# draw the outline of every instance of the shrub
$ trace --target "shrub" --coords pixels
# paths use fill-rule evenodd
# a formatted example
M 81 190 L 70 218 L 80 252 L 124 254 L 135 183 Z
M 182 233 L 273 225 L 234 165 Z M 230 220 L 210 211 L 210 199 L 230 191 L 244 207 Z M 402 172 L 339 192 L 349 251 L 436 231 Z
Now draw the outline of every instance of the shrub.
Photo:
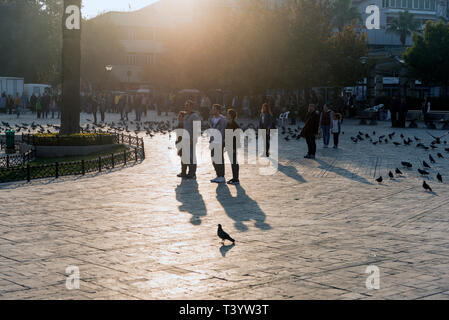
M 80 146 L 101 145 L 112 144 L 116 143 L 116 136 L 111 134 L 101 133 L 81 133 L 79 134 L 68 135 L 50 134 L 36 134 L 32 135 L 31 139 L 31 143 L 36 146 Z

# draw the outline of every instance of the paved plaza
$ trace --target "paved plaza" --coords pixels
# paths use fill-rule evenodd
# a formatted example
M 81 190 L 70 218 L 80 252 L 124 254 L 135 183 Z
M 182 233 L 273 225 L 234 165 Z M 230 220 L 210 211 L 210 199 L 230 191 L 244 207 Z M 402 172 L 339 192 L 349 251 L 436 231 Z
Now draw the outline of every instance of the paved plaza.
M 143 163 L 96 175 L 0 184 L 0 299 L 449 299 L 449 186 L 435 181 L 437 171 L 449 182 L 449 154 L 442 143 L 432 154 L 440 152 L 446 157 L 433 164 L 428 182 L 435 192 L 425 192 L 421 186 L 423 180 L 416 170 L 422 160 L 428 161 L 428 152 L 414 146 L 396 146 L 391 143 L 374 145 L 365 140 L 355 144 L 349 138 L 359 132 L 380 135 L 396 132 L 394 141 L 401 141 L 399 135 L 420 137 L 427 146 L 433 140 L 424 129 L 392 129 L 390 123 L 380 121 L 377 126 L 360 126 L 353 120 L 344 121 L 340 149 L 323 149 L 319 140 L 316 160 L 303 159 L 307 149 L 304 139 L 286 142 L 279 134 L 279 170 L 273 175 L 260 175 L 257 165 L 241 165 L 241 186 L 218 185 L 208 182 L 214 177 L 206 137 L 201 138 L 199 154 L 205 155 L 198 168 L 198 181 L 183 181 L 176 177 L 180 164 L 174 145 L 174 136 L 159 134 L 152 138 L 145 137 L 146 159 Z M 378 266 L 380 274 L 380 289 L 367 289 L 367 266 Z M 80 289 L 68 290 L 66 284 L 68 266 L 79 267 Z M 218 223 L 236 240 L 235 246 L 221 244 L 216 234 Z M 403 177 L 388 178 L 388 171 L 398 167 L 405 173 Z M 402 169 L 401 159 L 413 163 L 413 170 Z M 379 185 L 375 180 L 381 174 L 385 181 Z M 230 166 L 226 166 L 226 178 L 231 178 Z M 435 129 L 437 135 L 446 133 Z

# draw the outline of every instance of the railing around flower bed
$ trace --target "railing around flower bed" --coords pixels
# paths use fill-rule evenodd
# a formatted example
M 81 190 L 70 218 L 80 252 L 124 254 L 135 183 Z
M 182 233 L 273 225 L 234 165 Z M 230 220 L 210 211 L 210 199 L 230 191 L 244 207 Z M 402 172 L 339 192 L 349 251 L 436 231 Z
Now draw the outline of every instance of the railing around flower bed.
M 114 134 L 117 144 L 122 144 L 129 145 L 131 149 L 116 153 L 112 153 L 106 156 L 101 156 L 96 159 L 88 160 L 83 160 L 71 162 L 56 162 L 51 164 L 39 165 L 31 165 L 28 163 L 24 166 L 22 161 L 18 165 L 0 168 L 0 183 L 24 180 L 31 181 L 32 179 L 51 178 L 51 177 L 58 178 L 62 176 L 77 175 L 83 175 L 94 172 L 101 172 L 105 170 L 113 169 L 121 165 L 125 166 L 126 164 L 136 163 L 145 159 L 145 154 L 143 138 L 135 137 L 128 135 Z M 30 135 L 24 135 L 24 142 L 30 141 Z
M 0 156 L 0 168 L 7 168 L 26 165 L 26 163 L 27 163 L 34 160 L 35 158 L 35 153 L 33 149 L 29 151 L 21 154 L 17 154 Z

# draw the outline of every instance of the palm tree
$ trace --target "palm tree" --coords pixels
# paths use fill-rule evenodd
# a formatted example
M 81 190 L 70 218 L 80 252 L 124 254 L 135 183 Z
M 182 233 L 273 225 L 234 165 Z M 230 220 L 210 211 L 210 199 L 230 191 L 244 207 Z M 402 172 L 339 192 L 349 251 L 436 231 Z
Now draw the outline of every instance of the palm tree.
M 403 47 L 405 46 L 406 38 L 419 29 L 419 25 L 418 21 L 414 19 L 414 15 L 407 11 L 403 11 L 405 12 L 400 12 L 398 17 L 392 20 L 390 24 L 385 31 L 388 33 L 393 33 L 399 36 Z
M 333 26 L 337 28 L 340 32 L 343 31 L 345 26 L 356 21 L 362 21 L 361 16 L 357 8 L 352 5 L 352 0 L 336 0 L 331 7 L 332 11 L 333 18 L 332 20 Z

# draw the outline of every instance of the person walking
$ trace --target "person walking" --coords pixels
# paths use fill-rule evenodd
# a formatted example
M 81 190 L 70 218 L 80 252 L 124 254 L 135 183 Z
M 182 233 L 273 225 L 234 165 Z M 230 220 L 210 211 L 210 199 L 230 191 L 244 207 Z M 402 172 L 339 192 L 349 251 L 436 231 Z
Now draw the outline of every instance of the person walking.
M 240 137 L 235 135 L 235 131 L 241 128 L 236 122 L 237 116 L 237 111 L 234 109 L 229 109 L 227 112 L 226 136 L 232 136 L 232 146 L 232 150 L 225 145 L 227 153 L 231 163 L 232 173 L 232 179 L 226 183 L 229 184 L 236 185 L 240 183 L 239 178 L 239 165 L 237 159 L 237 150 L 240 141 Z M 227 141 L 227 137 L 225 137 L 225 140 L 229 145 L 231 142 Z
M 127 97 L 125 95 L 121 95 L 119 99 L 118 106 L 120 112 L 121 118 L 119 119 L 123 121 L 125 118 L 125 113 L 126 103 Z
M 182 144 L 183 132 L 180 130 L 177 133 L 177 138 L 175 144 L 178 151 L 177 152 L 178 156 L 180 156 L 181 160 L 181 173 L 178 174 L 177 177 L 184 178 L 186 178 L 187 174 L 187 169 L 188 165 L 183 162 L 182 155 Z M 184 119 L 187 113 L 186 111 L 180 111 L 178 115 L 178 125 L 177 129 L 182 129 L 184 128 Z
M 221 141 L 217 141 L 213 135 L 210 139 L 210 145 L 212 161 L 216 173 L 216 177 L 210 181 L 213 183 L 221 183 L 226 182 L 225 177 L 225 169 L 224 158 L 223 151 L 224 153 L 225 132 L 227 124 L 226 118 L 221 114 L 221 110 L 222 106 L 218 104 L 214 104 L 212 107 L 210 124 L 211 128 L 215 129 L 219 131 L 221 135 Z M 215 152 L 221 149 L 221 155 L 217 156 Z
M 1 95 L 0 100 L 0 109 L 5 109 L 5 113 L 6 112 L 7 104 L 7 97 L 5 92 L 4 91 Z
M 333 148 L 338 148 L 339 140 L 339 136 L 341 132 L 342 115 L 339 113 L 335 113 L 334 112 L 333 117 L 331 124 L 331 131 L 333 135 L 333 138 L 334 144 Z
M 28 98 L 25 93 L 26 92 L 23 92 L 21 98 L 21 103 L 20 108 L 21 106 L 21 112 L 24 113 L 25 113 L 28 106 Z
M 37 98 L 34 92 L 30 98 L 30 107 L 33 113 L 37 110 L 36 109 Z
M 52 119 L 54 119 L 55 110 L 56 98 L 55 96 L 51 96 L 49 109 L 50 109 L 52 115 Z
M 91 111 L 93 115 L 94 119 L 94 124 L 97 124 L 97 120 L 98 104 L 99 103 L 96 95 L 92 95 L 91 98 L 90 105 L 91 103 Z
M 9 94 L 7 98 L 7 101 L 6 106 L 8 110 L 10 115 L 12 114 L 12 110 L 14 105 L 14 101 L 11 95 Z
M 305 138 L 307 143 L 308 149 L 308 154 L 303 158 L 315 159 L 316 149 L 316 142 L 315 140 L 318 133 L 320 116 L 318 111 L 316 109 L 316 104 L 309 104 L 308 112 L 305 118 L 305 123 L 300 135 Z
M 330 139 L 330 132 L 331 122 L 333 118 L 333 114 L 332 110 L 329 109 L 327 104 L 324 104 L 323 109 L 323 111 L 320 116 L 320 126 L 322 130 L 323 136 L 323 140 L 324 148 L 328 148 L 329 143 Z
M 50 96 L 48 92 L 45 92 L 41 100 L 42 114 L 42 118 L 48 118 L 49 109 L 50 101 Z
M 396 96 L 395 95 L 392 99 L 391 104 L 391 117 L 392 127 L 398 127 L 399 125 L 399 119 L 400 105 L 400 101 L 398 97 Z
M 272 129 L 273 125 L 273 115 L 271 111 L 271 109 L 268 103 L 264 103 L 262 106 L 259 122 L 259 129 L 263 129 L 266 130 L 265 133 L 265 153 L 266 157 L 269 157 L 270 143 L 270 130 Z
M 14 99 L 14 108 L 16 112 L 17 117 L 18 119 L 20 115 L 21 103 L 22 105 L 21 100 L 21 99 L 18 92 L 16 92 L 16 95 Z
M 186 178 L 189 179 L 196 179 L 196 171 L 197 167 L 196 152 L 197 137 L 194 133 L 194 126 L 195 122 L 199 122 L 201 127 L 201 120 L 199 116 L 194 109 L 194 103 L 192 100 L 188 100 L 185 105 L 187 112 L 184 118 L 184 128 L 186 135 L 188 132 L 189 136 L 190 152 L 189 156 L 188 171 Z
M 40 119 L 41 118 L 42 106 L 42 98 L 40 94 L 39 94 L 36 101 L 36 107 L 37 119 Z
M 405 97 L 402 97 L 401 100 L 399 110 L 399 124 L 398 122 L 399 127 L 404 128 L 406 127 L 406 121 L 408 110 L 407 102 Z

